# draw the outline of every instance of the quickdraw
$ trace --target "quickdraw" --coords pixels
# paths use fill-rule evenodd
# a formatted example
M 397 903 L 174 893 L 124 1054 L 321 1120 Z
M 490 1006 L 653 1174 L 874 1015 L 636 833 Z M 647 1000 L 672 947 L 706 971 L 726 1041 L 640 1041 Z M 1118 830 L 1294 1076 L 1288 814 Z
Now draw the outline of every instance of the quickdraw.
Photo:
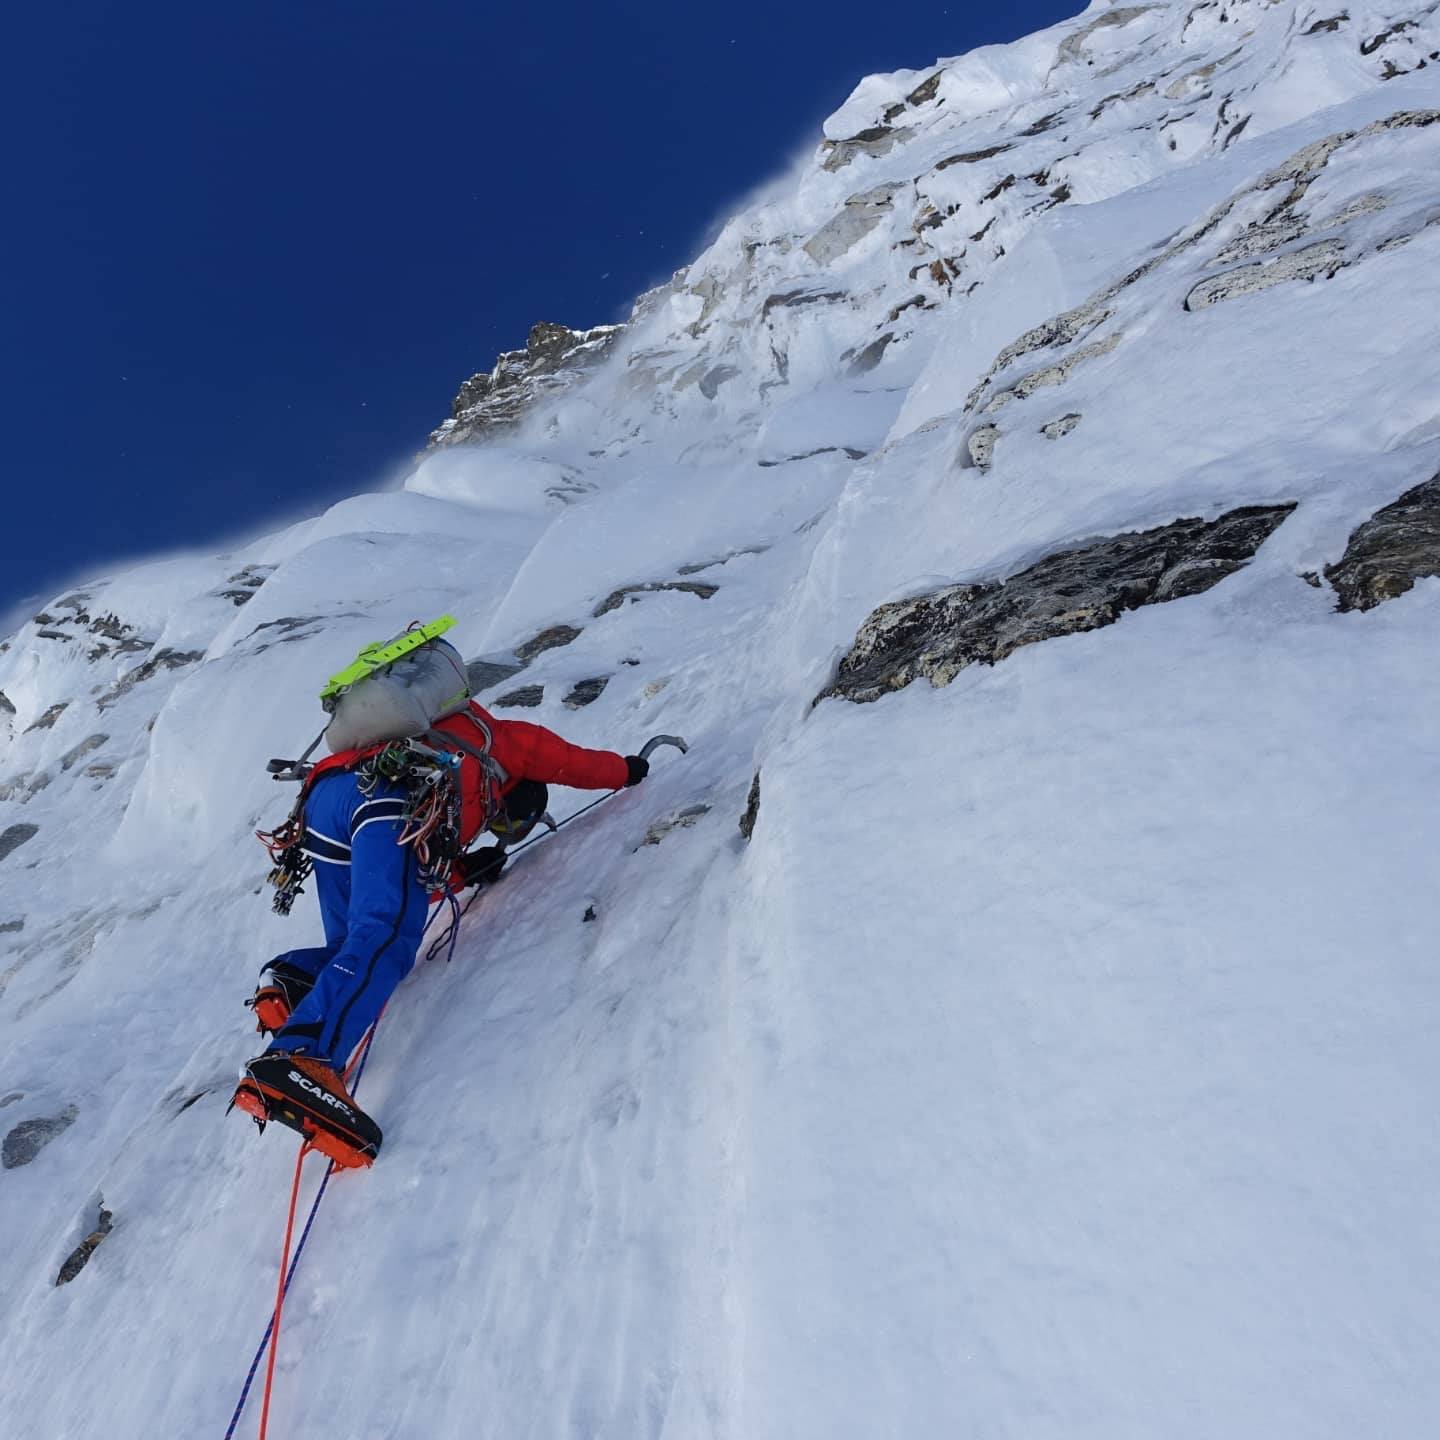
M 267 877 L 267 883 L 276 889 L 271 903 L 274 913 L 284 916 L 289 914 L 297 897 L 303 893 L 303 883 L 313 871 L 313 863 L 303 850 L 303 804 L 298 802 L 288 819 L 273 831 L 256 830 L 256 836 L 266 847 L 274 864 Z

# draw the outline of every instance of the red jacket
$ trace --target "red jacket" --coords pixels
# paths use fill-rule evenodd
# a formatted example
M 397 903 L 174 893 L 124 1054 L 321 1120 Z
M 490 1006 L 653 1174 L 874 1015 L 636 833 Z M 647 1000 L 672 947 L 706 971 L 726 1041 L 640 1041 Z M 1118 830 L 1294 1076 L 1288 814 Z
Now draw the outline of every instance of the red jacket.
M 452 735 L 477 749 L 484 749 L 484 726 L 492 737 L 489 753 L 508 777 L 499 789 L 502 796 L 521 779 L 558 784 L 579 789 L 619 789 L 627 783 L 629 769 L 623 756 L 614 752 L 588 749 L 571 744 L 542 726 L 522 721 L 497 719 L 473 700 L 466 710 L 439 722 L 434 729 Z M 466 754 L 461 767 L 462 813 L 462 843 L 469 846 L 479 832 L 486 818 L 486 777 L 478 761 Z
M 465 710 L 435 724 L 434 729 L 454 736 L 476 750 L 486 750 L 486 731 L 490 735 L 489 754 L 506 774 L 497 791 L 501 797 L 523 778 L 581 789 L 619 789 L 628 782 L 628 767 L 623 756 L 615 752 L 592 750 L 570 744 L 548 729 L 528 722 L 497 719 L 472 699 Z M 461 848 L 473 843 L 494 807 L 486 804 L 489 779 L 479 761 L 466 753 L 461 760 Z M 331 770 L 349 770 L 384 747 L 379 744 L 335 753 L 314 765 L 305 789 Z

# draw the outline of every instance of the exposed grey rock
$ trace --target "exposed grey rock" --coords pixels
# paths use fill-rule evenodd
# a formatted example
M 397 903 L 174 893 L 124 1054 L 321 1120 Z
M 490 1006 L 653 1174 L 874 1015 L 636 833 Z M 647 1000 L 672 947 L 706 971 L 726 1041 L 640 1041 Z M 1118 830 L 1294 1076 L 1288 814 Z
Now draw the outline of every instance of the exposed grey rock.
M 997 392 L 985 407 L 986 412 L 996 411 L 1014 399 L 1024 399 L 1040 388 L 1063 385 L 1075 368 L 1089 360 L 1108 354 L 1117 347 L 1122 337 L 1121 332 L 1115 331 L 1102 339 L 1080 347 L 1059 361 L 1030 372 L 1022 377 L 1010 388 Z
M 1258 261 L 1201 281 L 1191 289 L 1184 303 L 1185 310 L 1196 311 L 1225 300 L 1259 292 L 1290 281 L 1311 281 L 1322 275 L 1332 277 L 1346 262 L 1345 248 L 1338 239 L 1324 239 L 1269 261 Z
M 112 778 L 117 772 L 117 768 L 114 763 L 106 761 L 99 761 L 86 766 L 83 772 L 88 777 L 99 779 L 105 779 Z
M 0 833 L 0 860 L 7 858 L 11 853 L 36 835 L 40 829 L 37 825 L 26 823 L 18 823 L 10 826 Z
M 16 715 L 16 708 L 3 691 L 0 691 L 0 714 Z
M 53 728 L 61 715 L 68 707 L 70 702 L 62 701 L 50 706 L 35 722 L 28 727 L 25 733 L 30 733 Z
M 43 638 L 71 643 L 80 642 L 85 643 L 87 658 L 95 660 L 114 654 L 143 652 L 151 648 L 153 642 L 138 635 L 134 628 L 112 611 L 93 616 L 87 608 L 91 597 L 79 592 L 54 602 L 54 610 L 68 610 L 70 614 L 54 615 L 44 610 L 33 617 L 36 624 L 43 627 L 38 633 Z
M 114 612 L 108 612 L 88 621 L 89 629 L 95 634 L 103 638 L 117 642 L 122 641 L 134 635 L 134 628 L 125 623 Z M 81 618 L 78 614 L 76 620 Z
M 558 395 L 592 372 L 611 352 L 626 327 L 612 324 L 579 331 L 545 321 L 531 327 L 524 350 L 501 353 L 491 371 L 473 376 L 462 385 L 452 407 L 452 417 L 429 436 L 431 446 L 453 445 L 512 429 L 542 397 Z
M 822 303 L 833 303 L 847 298 L 846 292 L 833 290 L 827 291 L 818 291 L 797 289 L 769 295 L 762 305 L 762 318 L 767 317 L 775 308 L 793 308 Z
M 668 591 L 679 591 L 694 594 L 703 599 L 711 598 L 718 590 L 718 586 L 709 583 L 686 580 L 680 581 L 652 582 L 623 587 L 612 592 L 593 612 L 593 617 L 598 618 L 618 608 L 629 599 L 640 595 Z
M 1049 422 L 1041 428 L 1041 433 L 1049 439 L 1058 439 L 1070 433 L 1078 424 L 1082 417 L 1079 413 L 1071 412 Z
M 1359 47 L 1360 53 L 1366 57 L 1396 36 L 1416 27 L 1417 22 L 1410 20 L 1402 20 L 1362 42 Z
M 274 644 L 297 643 L 311 639 L 322 633 L 329 624 L 342 619 L 370 619 L 366 615 L 355 611 L 337 611 L 325 616 L 284 616 L 258 625 L 243 638 L 246 652 L 252 656 L 261 654 Z M 274 632 L 258 643 L 250 643 L 266 632 Z M 197 652 L 174 652 L 182 655 L 195 654 L 197 658 L 204 658 Z
M 69 750 L 62 758 L 60 763 L 63 771 L 69 771 L 81 759 L 103 746 L 110 737 L 102 732 L 91 735 Z
M 500 697 L 494 702 L 497 708 L 533 708 L 539 706 L 544 700 L 544 687 L 540 685 L 531 685 L 518 688 Z
M 939 161 L 934 168 L 938 172 L 959 164 L 973 164 L 999 155 L 1014 148 L 1013 143 L 1002 143 L 987 148 L 953 155 Z
M 1058 48 L 1058 58 L 1062 60 L 1081 61 L 1085 59 L 1084 42 L 1097 31 L 1106 28 L 1126 25 L 1133 20 L 1158 7 L 1154 5 L 1117 7 L 1105 12 L 1087 25 L 1067 36 Z
M 1024 356 L 1037 350 L 1057 348 L 1085 337 L 1114 313 L 1101 302 L 1093 300 L 1083 305 L 1057 315 L 1025 332 L 997 355 L 984 378 L 973 388 L 966 400 L 966 410 L 972 409 L 982 392 L 992 379 Z
M 824 140 L 821 148 L 827 153 L 822 167 L 831 173 L 849 164 L 858 156 L 877 158 L 884 156 L 897 145 L 911 138 L 917 132 L 911 127 L 892 127 L 886 123 L 865 129 L 850 137 L 838 141 Z
M 506 663 L 482 659 L 474 659 L 466 662 L 467 683 L 472 694 L 477 694 L 518 674 L 525 668 L 523 664 L 515 663 Z
M 923 294 L 917 293 L 892 308 L 887 317 L 887 323 L 895 323 L 903 313 L 912 308 L 923 309 L 931 309 L 935 308 L 932 302 L 928 301 Z
M 935 98 L 944 72 L 937 70 L 906 96 L 906 104 L 911 107 L 917 107 L 927 103 Z
M 827 265 L 846 253 L 874 229 L 893 208 L 893 186 L 885 186 L 847 198 L 841 211 L 824 224 L 804 245 L 804 250 L 819 265 Z
M 677 573 L 684 576 L 700 573 L 708 569 L 725 565 L 735 558 L 766 553 L 771 548 L 767 545 L 747 546 L 731 551 L 722 557 L 704 562 L 688 564 L 678 567 Z M 863 458 L 863 452 L 846 450 L 852 458 Z M 836 447 L 826 447 L 825 451 L 811 453 L 826 453 Z M 636 664 L 640 662 L 627 660 L 621 663 Z M 763 465 L 767 462 L 759 462 Z
M 998 426 L 992 424 L 985 424 L 976 429 L 967 439 L 967 450 L 972 464 L 983 472 L 989 469 L 993 461 L 994 450 L 999 434 Z
M 787 456 L 780 459 L 765 459 L 757 461 L 759 468 L 771 468 L 815 457 L 824 454 L 843 453 L 851 460 L 864 459 L 868 452 L 848 446 L 823 446 L 813 450 Z M 682 567 L 679 573 L 695 573 Z
M 761 774 L 758 769 L 754 775 L 749 790 L 745 809 L 739 821 L 739 829 L 742 836 L 747 842 L 752 838 L 759 812 L 761 793 Z
M 847 374 L 851 379 L 869 372 L 877 367 L 881 361 L 886 349 L 895 339 L 894 334 L 887 332 L 870 343 L 855 356 L 848 369 Z
M 959 671 L 974 663 L 995 664 L 1022 646 L 1054 637 L 1096 629 L 1117 621 L 1126 610 L 1204 592 L 1241 567 L 1294 508 L 1294 504 L 1241 507 L 1211 521 L 1183 519 L 1155 529 L 1112 536 L 1053 554 L 1006 581 L 951 586 L 923 596 L 881 606 L 863 624 L 833 683 L 816 697 L 837 696 L 859 702 L 870 702 L 923 676 L 938 687 L 948 684 Z
M 136 686 L 153 677 L 161 671 L 182 668 L 204 659 L 204 651 L 179 651 L 165 646 L 125 675 L 103 696 L 97 702 L 97 707 L 102 711 L 115 703 Z M 276 621 L 257 628 L 263 629 L 270 625 L 281 625 L 286 622 Z
M 591 704 L 601 695 L 608 684 L 610 676 L 580 680 L 563 699 L 562 704 L 568 709 L 579 709 Z
M 677 828 L 689 828 L 694 826 L 700 818 L 709 812 L 711 807 L 705 803 L 699 803 L 687 807 L 667 818 L 654 822 L 649 828 L 642 842 L 642 846 L 658 845 L 666 835 Z
M 721 386 L 741 373 L 738 368 L 730 365 L 719 365 L 708 370 L 699 380 L 698 387 L 706 399 L 714 400 Z
M 1336 593 L 1339 611 L 1366 610 L 1409 591 L 1418 578 L 1440 575 L 1440 474 L 1408 491 L 1391 504 L 1378 511 L 1353 531 L 1341 560 L 1324 571 Z
M 57 1287 L 71 1282 L 88 1263 L 95 1250 L 113 1229 L 113 1215 L 102 1203 L 99 1209 L 96 1227 L 64 1261 L 55 1281 Z
M 280 640 L 308 638 L 305 636 L 295 634 L 309 626 L 323 624 L 320 616 L 299 617 L 293 616 L 284 616 L 260 624 L 245 637 L 247 641 L 267 630 L 278 630 Z M 253 653 L 258 653 L 268 646 L 263 645 L 254 648 Z
M 7 782 L 0 782 L 0 801 L 12 800 L 23 804 L 46 788 L 54 778 L 47 769 L 22 771 Z
M 56 1116 L 25 1121 L 11 1129 L 0 1146 L 0 1166 L 7 1170 L 21 1167 L 31 1162 L 53 1140 L 73 1124 L 78 1115 L 78 1108 L 71 1104 Z
M 4 1108 L 23 1099 L 24 1095 L 24 1091 L 12 1091 L 0 1097 L 0 1108 Z M 9 922 L 13 926 L 17 922 Z M 21 920 L 18 924 L 24 924 Z
M 227 577 L 227 583 L 254 588 L 259 588 L 277 567 L 273 565 L 251 564 L 244 567 L 239 571 Z
M 1090 118 L 1095 121 L 1112 105 L 1140 98 L 1153 92 L 1156 87 L 1153 81 L 1144 81 L 1138 83 L 1127 91 L 1114 93 L 1104 97 L 1091 109 Z
M 23 930 L 25 923 L 25 919 L 21 917 L 0 923 L 0 934 L 14 933 L 18 933 Z M 0 1102 L 1 1105 L 6 1102 Z
M 1295 209 L 1333 156 L 1349 143 L 1390 131 L 1440 124 L 1440 110 L 1409 110 L 1396 112 L 1357 131 L 1340 131 L 1308 144 L 1246 186 L 1239 189 L 1136 268 L 1098 291 L 1080 306 L 1030 330 L 1002 350 L 966 399 L 966 412 L 974 410 L 997 377 L 1021 355 L 1037 348 L 1058 346 L 1076 338 L 1079 324 L 1092 329 L 1111 314 L 1109 302 L 1171 259 L 1190 248 L 1218 228 L 1246 197 L 1286 187 L 1253 229 L 1273 235 L 1277 226 L 1299 224 L 1298 236 L 1307 226 Z M 1291 257 L 1283 256 L 1271 264 L 1286 264 L 1277 274 L 1262 276 L 1263 264 L 1203 281 L 1191 295 L 1201 305 L 1301 276 L 1293 271 Z M 1055 383 L 1056 372 L 1048 370 L 1027 379 L 1031 389 L 1038 383 Z M 984 408 L 993 408 L 1024 392 L 1017 386 L 1013 392 L 1003 391 Z M 1376 246 L 1377 252 L 1404 241 L 1404 235 L 1392 237 Z M 1315 273 L 1324 273 L 1337 263 L 1347 263 L 1344 255 L 1337 261 L 1333 257 Z M 1317 264 L 1325 258 L 1322 251 L 1309 258 Z M 978 242 L 988 226 L 970 237 Z M 1338 246 L 1338 240 L 1318 242 Z
M 1222 151 L 1227 150 L 1234 141 L 1244 132 L 1252 118 L 1250 114 L 1245 114 L 1230 129 L 1227 133 L 1221 147 Z
M 227 578 L 227 588 L 217 592 L 219 598 L 229 599 L 238 608 L 249 601 L 276 567 L 272 565 L 250 565 Z
M 530 640 L 517 647 L 514 653 L 523 664 L 529 664 L 539 655 L 549 650 L 569 645 L 583 633 L 583 628 L 562 624 L 549 627 L 540 632 Z
M 1229 264 L 1271 252 L 1304 236 L 1307 228 L 1302 219 L 1288 213 L 1279 220 L 1270 219 L 1252 226 L 1220 250 L 1215 258 L 1218 263 Z
M 914 108 L 928 103 L 936 97 L 944 71 L 937 71 L 906 96 L 905 100 L 887 107 L 881 118 L 883 124 L 888 124 L 901 115 L 907 108 Z

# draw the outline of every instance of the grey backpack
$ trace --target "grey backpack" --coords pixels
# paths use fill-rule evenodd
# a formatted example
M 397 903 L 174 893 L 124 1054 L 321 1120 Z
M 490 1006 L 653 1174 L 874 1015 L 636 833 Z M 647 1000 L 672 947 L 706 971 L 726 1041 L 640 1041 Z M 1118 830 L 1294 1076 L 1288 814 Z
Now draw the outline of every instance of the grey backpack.
M 415 626 L 388 641 L 366 646 L 353 664 L 330 678 L 320 697 L 330 716 L 323 738 L 332 753 L 390 741 L 423 736 L 438 721 L 463 710 L 471 695 L 463 658 L 451 643 L 439 638 L 457 622 L 448 615 L 422 626 Z

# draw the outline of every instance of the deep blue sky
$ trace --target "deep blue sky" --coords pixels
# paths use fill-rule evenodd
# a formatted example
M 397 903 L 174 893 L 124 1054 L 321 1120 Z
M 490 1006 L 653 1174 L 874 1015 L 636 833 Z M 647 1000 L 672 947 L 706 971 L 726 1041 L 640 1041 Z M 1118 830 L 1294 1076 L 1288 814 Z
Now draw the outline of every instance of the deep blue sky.
M 729 4 L 351 0 L 158 0 L 32 4 L 8 8 L 0 67 L 6 218 L 0 230 L 6 539 L 0 610 L 120 559 L 189 544 L 214 546 L 385 481 L 443 417 L 460 382 L 544 319 L 580 326 L 621 318 L 635 295 L 693 256 L 712 224 L 798 150 L 865 73 L 910 67 L 1025 33 L 1083 9 L 1083 0 L 988 5 L 830 0 Z

